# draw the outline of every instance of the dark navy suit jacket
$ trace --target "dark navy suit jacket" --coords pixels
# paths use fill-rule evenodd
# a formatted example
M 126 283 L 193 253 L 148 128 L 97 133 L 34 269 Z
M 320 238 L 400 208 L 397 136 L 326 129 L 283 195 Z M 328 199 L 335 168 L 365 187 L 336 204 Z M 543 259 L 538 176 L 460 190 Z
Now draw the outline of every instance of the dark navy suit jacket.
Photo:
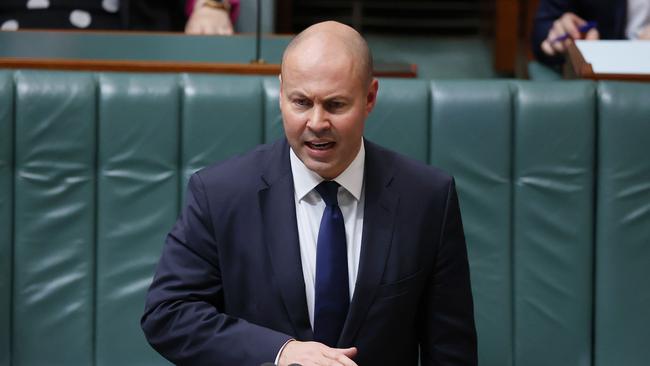
M 247 154 L 199 171 L 190 178 L 187 202 L 179 219 L 167 238 L 154 280 L 148 293 L 142 327 L 151 345 L 173 363 L 189 365 L 257 365 L 274 360 L 279 349 L 290 338 L 307 341 L 313 339 L 307 308 L 296 221 L 293 184 L 287 143 L 284 139 L 273 144 L 262 146 Z M 452 178 L 439 170 L 396 154 L 366 141 L 365 205 L 359 273 L 348 316 L 338 343 L 340 347 L 356 346 L 359 352 L 355 360 L 360 365 L 417 365 L 419 344 L 423 365 L 477 365 L 476 340 L 467 256 L 457 196 Z
M 595 21 L 599 24 L 597 26 L 601 39 L 621 39 L 625 38 L 625 33 L 627 13 L 627 0 L 540 0 L 538 10 L 535 18 L 531 41 L 534 54 L 537 60 L 548 65 L 554 65 L 561 64 L 564 60 L 562 56 L 550 57 L 545 55 L 541 49 L 541 44 L 546 38 L 552 26 L 554 21 L 561 17 L 565 12 L 572 12 L 579 16 L 587 21 Z

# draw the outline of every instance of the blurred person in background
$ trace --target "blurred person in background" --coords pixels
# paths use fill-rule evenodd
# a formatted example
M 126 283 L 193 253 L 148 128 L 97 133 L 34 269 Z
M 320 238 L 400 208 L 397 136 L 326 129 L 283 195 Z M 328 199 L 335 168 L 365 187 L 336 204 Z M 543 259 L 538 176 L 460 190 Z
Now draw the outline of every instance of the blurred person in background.
M 540 0 L 539 7 L 535 18 L 532 36 L 532 44 L 533 52 L 537 60 L 547 65 L 557 67 L 563 63 L 568 43 L 576 39 L 596 40 L 601 39 L 642 39 L 646 40 L 650 39 L 650 0 Z M 580 27 L 585 25 L 589 22 L 596 22 L 596 26 L 584 32 L 580 32 Z M 565 34 L 569 37 L 563 40 L 557 39 Z
M 233 34 L 233 25 L 239 13 L 239 0 L 160 0 L 156 1 L 150 0 L 3 0 L 0 4 L 0 30 L 37 29 L 82 29 L 105 30 L 184 31 L 189 34 L 209 34 L 228 35 Z

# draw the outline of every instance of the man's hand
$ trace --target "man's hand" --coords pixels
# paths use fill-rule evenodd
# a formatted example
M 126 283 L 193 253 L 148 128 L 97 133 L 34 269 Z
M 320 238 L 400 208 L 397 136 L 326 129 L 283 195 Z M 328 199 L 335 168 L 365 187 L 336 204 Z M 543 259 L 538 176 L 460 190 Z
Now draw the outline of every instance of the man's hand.
M 358 366 L 352 359 L 358 352 L 355 347 L 345 349 L 331 348 L 323 344 L 316 342 L 309 342 L 291 341 L 285 345 L 280 355 L 278 362 L 279 366 L 287 366 L 293 363 L 299 364 L 302 366 L 325 365 L 330 366 Z
M 638 39 L 641 40 L 650 40 L 650 25 L 647 25 L 639 31 L 638 35 Z
M 233 35 L 233 27 L 228 12 L 222 9 L 217 9 L 204 6 L 196 6 L 189 19 L 186 25 L 185 32 L 186 34 L 205 35 Z
M 567 12 L 554 22 L 552 27 L 549 32 L 546 39 L 542 42 L 541 47 L 542 51 L 549 56 L 553 56 L 557 54 L 564 54 L 566 51 L 569 43 L 576 39 L 583 39 L 583 37 L 578 28 L 586 24 L 585 20 L 570 12 Z M 584 35 L 584 39 L 588 40 L 595 40 L 599 39 L 599 33 L 596 28 L 592 28 Z M 565 34 L 568 34 L 569 38 L 561 41 L 554 41 L 559 37 Z

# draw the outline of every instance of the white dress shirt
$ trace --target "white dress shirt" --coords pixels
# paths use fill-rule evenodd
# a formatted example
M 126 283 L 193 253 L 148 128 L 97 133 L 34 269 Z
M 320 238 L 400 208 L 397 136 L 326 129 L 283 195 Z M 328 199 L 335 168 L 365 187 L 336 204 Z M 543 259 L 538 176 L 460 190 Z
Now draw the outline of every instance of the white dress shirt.
M 316 258 L 318 233 L 322 216 L 326 205 L 314 188 L 324 179 L 314 172 L 308 169 L 292 150 L 290 150 L 290 159 L 294 185 L 296 214 L 303 274 L 305 284 L 306 296 L 309 318 L 313 330 L 314 318 L 315 290 Z M 353 295 L 357 276 L 360 254 L 364 212 L 364 183 L 365 149 L 362 141 L 360 150 L 355 158 L 346 169 L 340 175 L 333 179 L 340 185 L 337 198 L 344 220 L 346 234 L 349 290 L 351 300 Z
M 311 326 L 313 331 L 315 299 L 316 250 L 320 222 L 326 205 L 319 194 L 313 189 L 324 179 L 314 172 L 308 169 L 290 147 L 290 158 L 294 187 L 294 195 L 301 259 L 308 311 Z M 364 196 L 365 149 L 363 141 L 356 157 L 342 173 L 334 179 L 340 186 L 337 197 L 339 206 L 343 215 L 346 235 L 349 289 L 350 299 L 353 295 L 357 276 L 360 256 L 364 211 Z M 277 353 L 275 360 L 275 365 L 279 363 L 280 356 L 285 347 L 293 339 L 286 342 Z

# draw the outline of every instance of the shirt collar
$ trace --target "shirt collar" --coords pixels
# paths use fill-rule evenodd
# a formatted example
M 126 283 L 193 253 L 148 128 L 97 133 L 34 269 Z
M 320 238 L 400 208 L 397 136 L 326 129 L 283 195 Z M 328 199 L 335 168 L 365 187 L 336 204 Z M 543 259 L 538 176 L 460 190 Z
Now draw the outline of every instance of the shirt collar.
M 358 202 L 361 197 L 365 165 L 365 149 L 363 139 L 359 151 L 354 159 L 344 171 L 340 175 L 333 179 L 349 192 Z M 290 147 L 290 160 L 293 178 L 295 194 L 298 200 L 301 200 L 317 186 L 324 179 L 316 173 L 308 169 Z

